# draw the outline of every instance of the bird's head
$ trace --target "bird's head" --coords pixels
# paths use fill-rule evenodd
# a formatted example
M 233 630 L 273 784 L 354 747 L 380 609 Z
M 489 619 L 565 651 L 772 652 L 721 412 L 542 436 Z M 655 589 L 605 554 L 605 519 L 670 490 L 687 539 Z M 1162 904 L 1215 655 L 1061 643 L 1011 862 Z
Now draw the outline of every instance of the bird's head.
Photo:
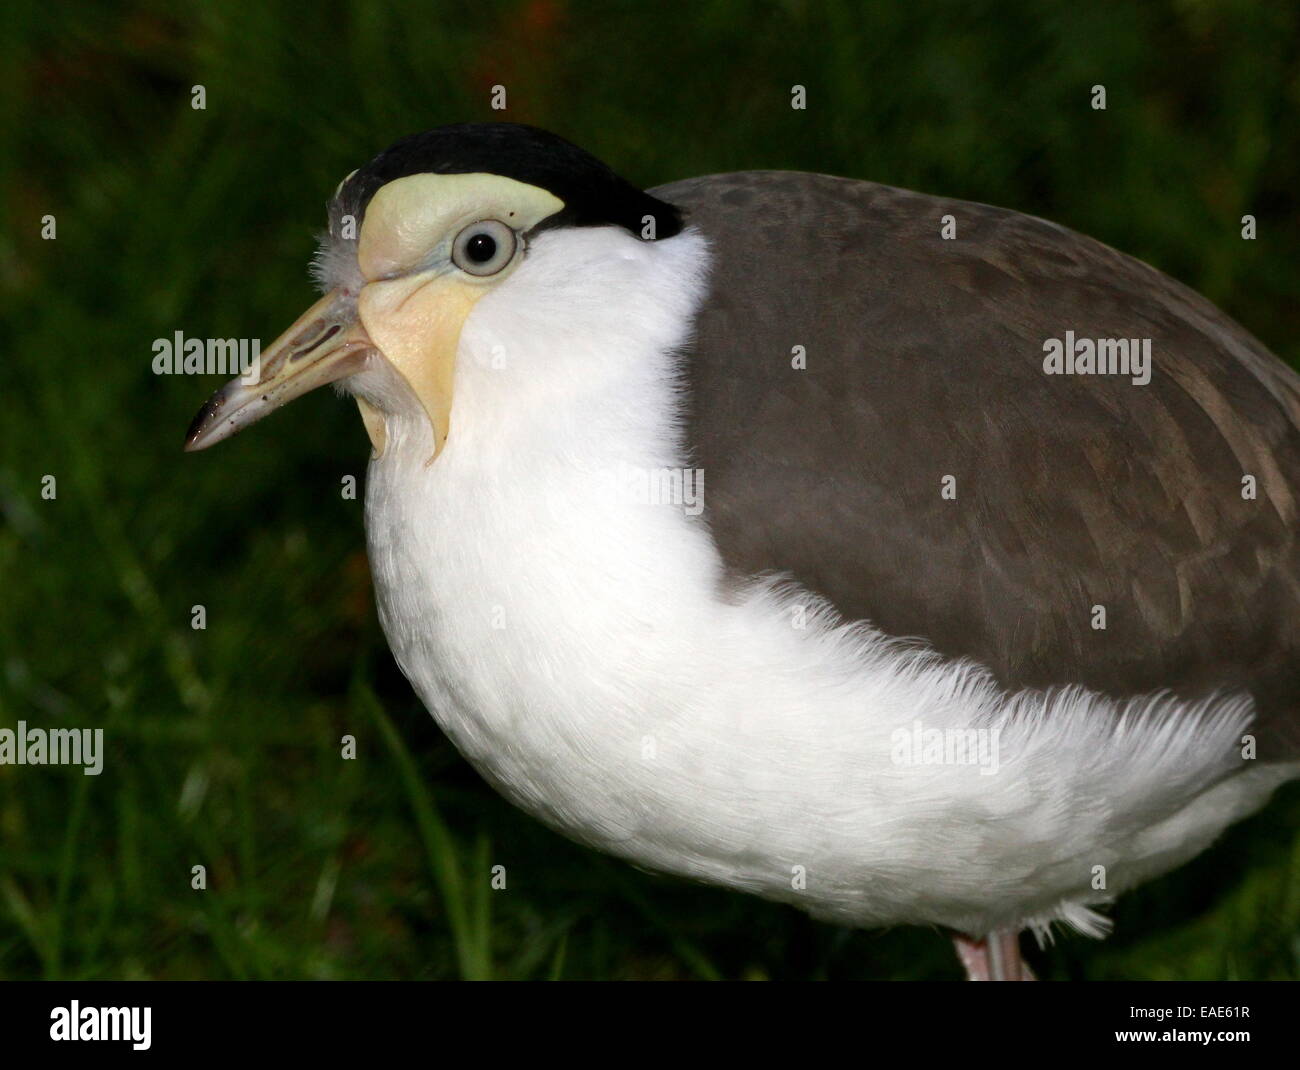
M 673 237 L 683 226 L 678 210 L 631 185 L 590 154 L 553 134 L 519 124 L 487 123 L 446 126 L 400 140 L 341 181 L 328 207 L 329 224 L 315 266 L 325 295 L 262 353 L 256 382 L 234 379 L 215 393 L 194 419 L 186 439 L 187 451 L 212 446 L 315 387 L 334 382 L 346 383 L 383 371 L 383 379 L 424 411 L 432 427 L 435 456 L 452 429 L 452 396 L 458 346 L 464 324 L 477 303 L 488 293 L 506 288 L 528 258 L 530 244 L 546 231 L 569 227 L 619 227 L 644 241 Z M 384 448 L 383 392 L 355 391 L 375 451 Z

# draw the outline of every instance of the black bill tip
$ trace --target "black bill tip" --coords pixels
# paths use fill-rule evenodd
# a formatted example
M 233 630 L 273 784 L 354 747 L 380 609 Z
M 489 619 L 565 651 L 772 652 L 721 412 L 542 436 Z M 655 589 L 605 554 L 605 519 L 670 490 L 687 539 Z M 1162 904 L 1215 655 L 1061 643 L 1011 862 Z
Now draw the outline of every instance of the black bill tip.
M 220 390 L 206 401 L 190 423 L 185 436 L 184 447 L 184 452 L 194 452 L 202 449 L 211 444 L 199 441 L 201 435 L 211 427 L 216 421 L 221 407 L 222 395 Z

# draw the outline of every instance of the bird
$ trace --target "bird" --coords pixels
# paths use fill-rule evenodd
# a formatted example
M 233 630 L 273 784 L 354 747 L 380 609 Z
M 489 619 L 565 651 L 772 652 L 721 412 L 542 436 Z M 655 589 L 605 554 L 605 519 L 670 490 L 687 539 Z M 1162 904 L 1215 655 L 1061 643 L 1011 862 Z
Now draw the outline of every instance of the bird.
M 1020 941 L 1068 930 L 1102 938 L 1115 897 L 1192 859 L 1300 772 L 1300 376 L 1204 297 L 1146 264 L 1062 226 L 1015 211 L 824 174 L 766 170 L 703 175 L 644 190 L 574 143 L 530 125 L 499 122 L 444 125 L 396 141 L 338 184 L 313 268 L 322 297 L 262 354 L 256 380 L 232 379 L 194 417 L 184 448 L 203 450 L 325 383 L 355 400 L 370 440 L 364 531 L 380 624 L 399 667 L 447 737 L 493 788 L 552 830 L 644 869 L 760 896 L 850 929 L 924 925 L 950 936 L 969 980 L 1034 980 Z

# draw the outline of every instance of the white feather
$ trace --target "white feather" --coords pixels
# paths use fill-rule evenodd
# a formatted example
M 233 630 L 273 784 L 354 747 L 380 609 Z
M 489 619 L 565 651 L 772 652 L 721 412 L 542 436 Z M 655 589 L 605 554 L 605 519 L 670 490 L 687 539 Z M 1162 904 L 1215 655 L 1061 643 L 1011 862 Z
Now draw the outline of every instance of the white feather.
M 428 422 L 382 368 L 351 385 L 389 412 L 387 450 L 371 467 L 366 510 L 369 548 L 383 626 L 401 668 L 456 746 L 507 797 L 555 829 L 639 864 L 783 900 L 844 924 L 936 923 L 973 934 L 1030 924 L 1043 935 L 1054 920 L 1100 936 L 1107 923 L 1089 908 L 1197 854 L 1228 824 L 1258 807 L 1297 767 L 1247 768 L 1238 753 L 1253 710 L 1244 695 L 1215 696 L 1190 709 L 1161 694 L 1118 701 L 1078 688 L 1006 695 L 986 670 L 840 619 L 829 605 L 792 583 L 767 578 L 730 592 L 706 525 L 679 506 L 641 504 L 620 491 L 619 472 L 682 466 L 681 413 L 674 359 L 703 292 L 708 250 L 695 232 L 647 244 L 611 227 L 543 233 L 513 275 L 477 304 L 461 334 L 449 442 L 431 466 Z M 898 764 L 894 746 L 918 722 L 928 728 L 997 730 L 1000 765 L 992 776 L 969 764 Z

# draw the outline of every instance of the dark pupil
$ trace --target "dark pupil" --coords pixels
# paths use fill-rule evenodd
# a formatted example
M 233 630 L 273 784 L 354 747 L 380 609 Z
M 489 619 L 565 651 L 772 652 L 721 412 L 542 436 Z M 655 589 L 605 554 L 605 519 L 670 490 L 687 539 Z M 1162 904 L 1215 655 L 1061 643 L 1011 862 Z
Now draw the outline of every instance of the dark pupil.
M 498 243 L 488 234 L 479 233 L 470 238 L 466 247 L 467 256 L 473 262 L 481 264 L 490 261 L 496 253 Z

